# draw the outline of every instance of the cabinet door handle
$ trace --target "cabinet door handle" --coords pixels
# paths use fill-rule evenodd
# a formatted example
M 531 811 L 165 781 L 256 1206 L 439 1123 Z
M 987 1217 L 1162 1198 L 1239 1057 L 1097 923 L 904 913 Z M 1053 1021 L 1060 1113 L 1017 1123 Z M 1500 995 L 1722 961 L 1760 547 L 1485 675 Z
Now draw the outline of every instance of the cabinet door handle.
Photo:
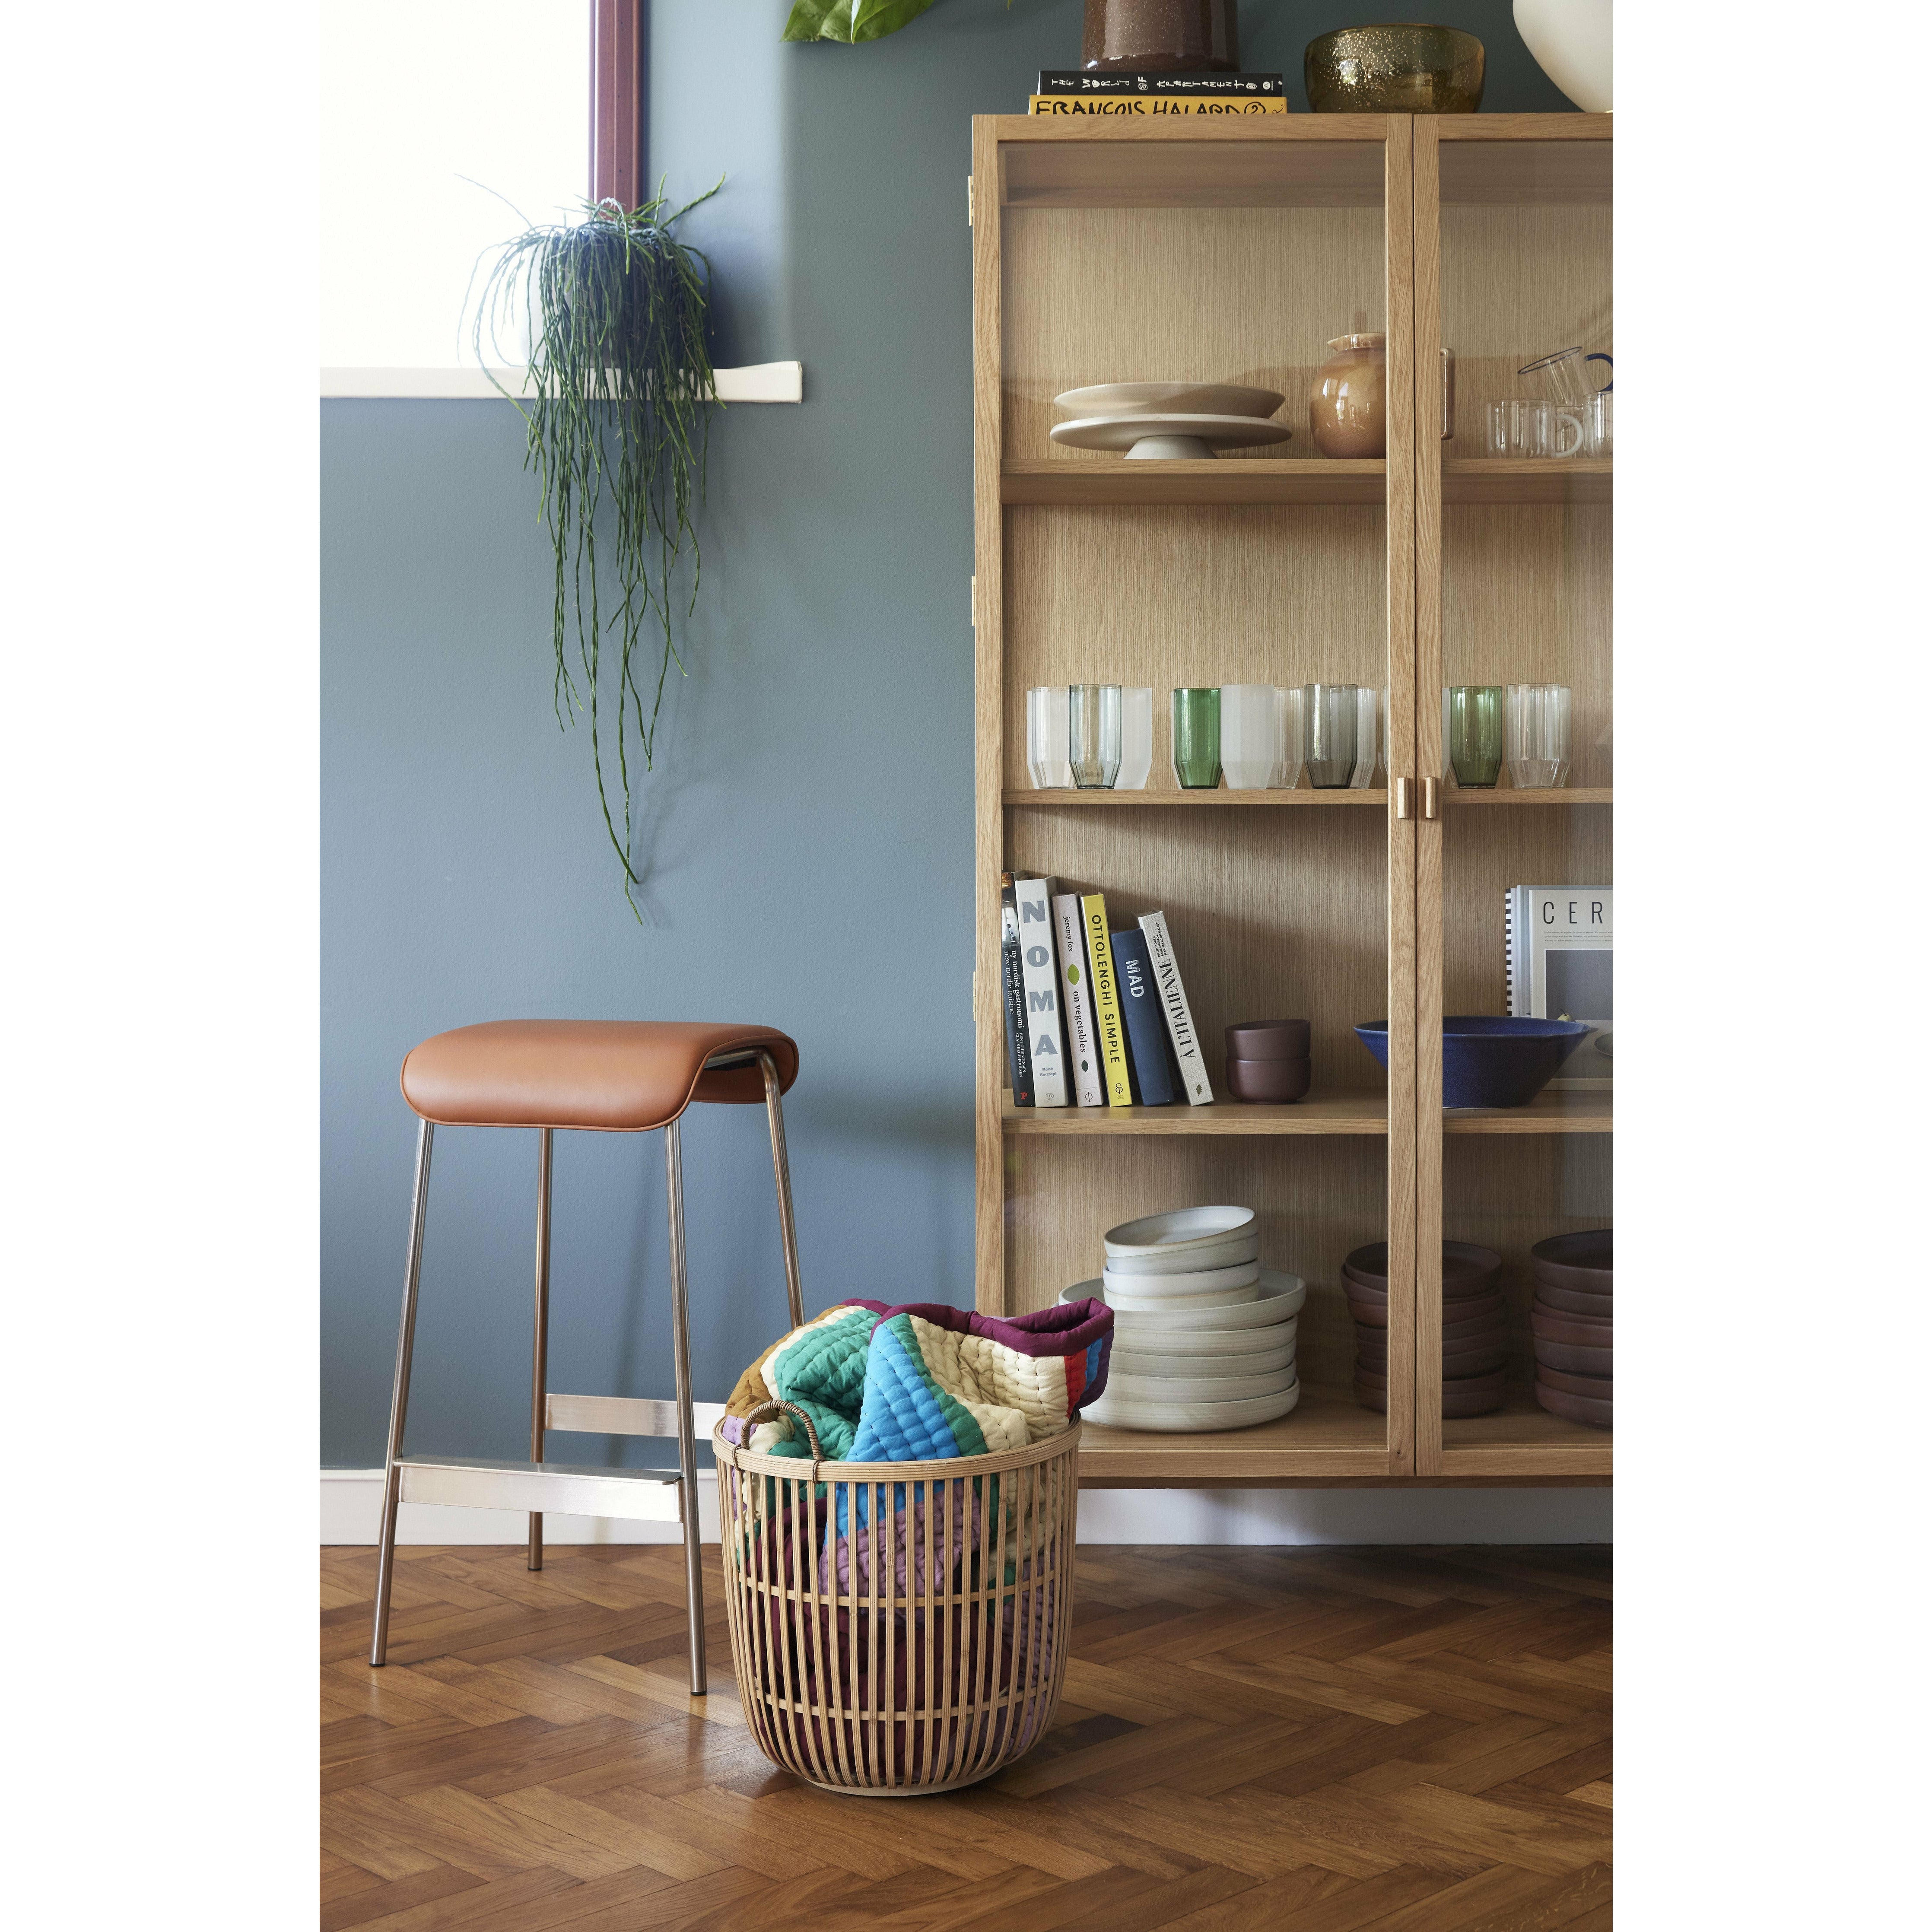
M 1410 820 L 1413 816 L 1411 793 L 1412 780 L 1407 777 L 1399 777 L 1394 779 L 1394 817 L 1398 820 Z
M 1433 776 L 1424 777 L 1421 781 L 1423 808 L 1421 815 L 1425 820 L 1433 820 L 1438 818 L 1440 780 Z

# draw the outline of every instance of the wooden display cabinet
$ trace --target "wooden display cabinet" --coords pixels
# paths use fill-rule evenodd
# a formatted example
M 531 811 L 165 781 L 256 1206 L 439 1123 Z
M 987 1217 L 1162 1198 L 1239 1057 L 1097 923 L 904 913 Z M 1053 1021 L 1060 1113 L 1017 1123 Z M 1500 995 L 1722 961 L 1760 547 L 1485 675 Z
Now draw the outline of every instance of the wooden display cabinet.
M 1608 1085 L 1553 1087 L 1526 1109 L 1445 1111 L 1441 1104 L 1442 1015 L 1502 1011 L 1502 890 L 1512 883 L 1610 884 L 1610 458 L 1494 459 L 1483 454 L 1484 409 L 1532 356 L 1570 344 L 1610 346 L 1610 117 L 1569 116 L 1312 116 L 1157 127 L 980 116 L 974 122 L 976 951 L 975 988 L 977 1304 L 990 1312 L 1032 1310 L 1100 1270 L 1106 1226 L 1160 1208 L 1225 1200 L 1258 1210 L 1265 1262 L 1304 1276 L 1298 1408 L 1276 1423 L 1211 1436 L 1087 1428 L 1082 1482 L 1126 1486 L 1606 1480 L 1610 1435 L 1546 1414 L 1531 1396 L 1528 1248 L 1546 1234 L 1609 1223 Z M 1165 910 L 1217 1095 L 1226 1023 L 1294 1014 L 1312 1022 L 1315 1090 L 1295 1106 L 1018 1109 L 1006 1092 L 997 881 L 1006 868 L 1107 892 L 1114 924 Z M 1384 692 L 1384 771 L 1370 790 L 1180 792 L 1168 763 L 1168 692 L 1176 685 L 1372 684 Z M 1132 462 L 1052 444 L 1056 393 L 1094 382 L 1238 381 L 1282 391 L 1291 455 L 1232 451 L 1212 461 Z M 1444 771 L 1440 688 L 1534 679 L 1573 687 L 1573 772 L 1566 790 L 1462 791 L 1419 781 Z M 1142 792 L 1036 791 L 1024 763 L 1027 689 L 1087 678 L 1154 688 L 1154 770 Z M 1439 1418 L 1440 1242 L 1446 1234 L 1501 1251 L 1515 1338 L 1510 1401 L 1496 1416 L 1445 1423 Z M 1305 400 L 1330 337 L 1366 328 L 1388 336 L 1387 458 L 1324 460 L 1309 442 Z M 1386 1415 L 1358 1404 L 1340 1263 L 1357 1244 L 1390 1243 L 1390 1400 Z M 1386 1078 L 1352 1028 L 1386 1016 L 1391 1034 Z M 1455 434 L 1442 437 L 1442 346 L 1456 352 Z

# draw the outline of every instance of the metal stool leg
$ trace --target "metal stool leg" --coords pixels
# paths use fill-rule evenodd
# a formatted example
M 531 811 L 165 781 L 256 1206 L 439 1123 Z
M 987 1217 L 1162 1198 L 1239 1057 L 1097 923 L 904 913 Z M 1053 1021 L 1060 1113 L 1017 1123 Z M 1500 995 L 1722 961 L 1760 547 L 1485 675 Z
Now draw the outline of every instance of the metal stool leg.
M 801 1327 L 805 1321 L 778 1069 L 770 1053 L 760 1051 L 758 1058 L 764 1078 L 784 1259 L 792 1327 Z
M 411 1221 L 386 1464 L 383 1510 L 379 1542 L 379 1561 L 370 1660 L 372 1668 L 385 1665 L 394 1568 L 394 1547 L 398 1510 L 400 1472 L 398 1466 L 405 1430 L 434 1135 L 434 1126 L 425 1119 L 421 1123 Z
M 680 1124 L 674 1118 L 664 1129 L 673 1295 L 674 1366 L 689 1630 L 692 1694 L 705 1696 L 707 1688 L 700 1532 L 688 1328 L 688 1298 Z
M 531 1461 L 539 1465 L 544 1461 L 550 1279 L 551 1181 L 554 1130 L 546 1127 L 540 1131 L 538 1190 L 532 1390 Z M 529 1513 L 527 1568 L 532 1572 L 543 1568 L 543 1513 Z

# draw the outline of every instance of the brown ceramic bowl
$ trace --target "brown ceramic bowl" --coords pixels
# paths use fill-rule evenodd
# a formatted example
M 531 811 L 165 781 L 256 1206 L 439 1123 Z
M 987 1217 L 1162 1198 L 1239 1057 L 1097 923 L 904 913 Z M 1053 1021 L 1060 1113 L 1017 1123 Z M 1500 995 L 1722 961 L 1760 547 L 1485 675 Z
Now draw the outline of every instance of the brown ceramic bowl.
M 1552 1286 L 1606 1294 L 1612 1291 L 1612 1230 L 1605 1228 L 1548 1238 L 1531 1249 L 1532 1274 L 1537 1281 Z
M 1612 1350 L 1608 1347 L 1581 1346 L 1538 1339 L 1532 1342 L 1534 1359 L 1540 1366 L 1557 1369 L 1569 1373 L 1609 1378 L 1612 1376 Z
M 1534 1390 L 1536 1402 L 1547 1412 L 1566 1419 L 1608 1430 L 1612 1426 L 1612 1403 L 1575 1395 L 1550 1386 L 1539 1380 Z
M 1234 1099 L 1249 1102 L 1287 1103 L 1299 1100 L 1308 1093 L 1312 1082 L 1312 1062 L 1308 1058 L 1259 1060 L 1229 1058 L 1224 1064 L 1224 1081 Z
M 1490 1373 L 1444 1380 L 1442 1394 L 1442 1413 L 1445 1419 L 1467 1418 L 1490 1413 L 1503 1406 L 1507 1395 L 1507 1377 L 1501 1370 Z
M 1532 1331 L 1538 1339 L 1558 1343 L 1609 1348 L 1612 1345 L 1612 1325 L 1610 1322 L 1600 1322 L 1546 1311 L 1533 1305 L 1531 1318 Z
M 1387 1396 L 1385 1384 L 1364 1380 L 1358 1372 L 1354 1382 L 1354 1394 L 1358 1405 L 1376 1412 L 1387 1413 Z
M 1240 1022 L 1230 1024 L 1223 1030 L 1226 1059 L 1256 1061 L 1306 1060 L 1310 1056 L 1310 1022 L 1303 1019 Z
M 1559 1287 L 1539 1282 L 1535 1285 L 1534 1304 L 1552 1312 L 1609 1322 L 1612 1316 L 1612 1297 L 1608 1293 L 1600 1294 Z
M 1607 1405 L 1612 1399 L 1611 1378 L 1580 1376 L 1539 1365 L 1536 1374 L 1536 1380 L 1565 1393 L 1601 1401 Z
M 1468 1244 L 1446 1241 L 1443 1244 L 1443 1280 L 1445 1299 L 1461 1299 L 1492 1288 L 1502 1269 L 1501 1257 L 1491 1250 Z M 1388 1266 L 1386 1242 L 1376 1242 L 1360 1246 L 1345 1258 L 1342 1271 L 1346 1278 L 1363 1287 L 1386 1294 Z
M 1504 1297 L 1500 1293 L 1444 1304 L 1442 1332 L 1446 1340 L 1466 1334 L 1502 1326 L 1506 1318 L 1507 1308 Z
M 1385 1330 L 1388 1326 L 1388 1306 L 1385 1300 L 1378 1302 L 1351 1294 L 1348 1298 L 1348 1304 L 1352 1318 L 1359 1327 L 1372 1328 L 1378 1330 Z

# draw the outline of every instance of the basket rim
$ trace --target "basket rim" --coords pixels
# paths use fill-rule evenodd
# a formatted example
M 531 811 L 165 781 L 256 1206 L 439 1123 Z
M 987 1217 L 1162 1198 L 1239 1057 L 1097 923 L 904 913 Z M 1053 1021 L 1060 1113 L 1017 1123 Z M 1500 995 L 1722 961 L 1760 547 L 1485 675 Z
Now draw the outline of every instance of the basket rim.
M 754 1450 L 730 1442 L 722 1437 L 722 1419 L 710 1432 L 714 1455 L 721 1466 L 772 1476 L 801 1479 L 810 1471 L 812 1480 L 876 1484 L 965 1478 L 1031 1466 L 1078 1449 L 1083 1420 L 1076 1414 L 1066 1430 L 1016 1450 L 920 1462 L 862 1462 L 827 1459 L 814 1463 L 811 1459 Z

